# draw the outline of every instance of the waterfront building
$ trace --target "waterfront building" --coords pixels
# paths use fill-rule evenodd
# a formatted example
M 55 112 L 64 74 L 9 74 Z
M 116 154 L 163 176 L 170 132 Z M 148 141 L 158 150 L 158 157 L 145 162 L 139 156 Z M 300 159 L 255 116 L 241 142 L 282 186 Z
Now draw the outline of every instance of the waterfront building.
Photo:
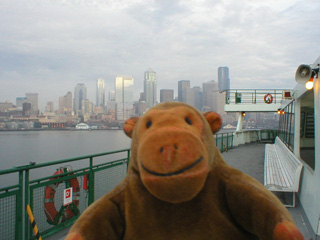
M 149 68 L 144 74 L 144 93 L 145 99 L 147 106 L 147 108 L 150 108 L 156 105 L 157 101 L 157 87 L 156 72 Z
M 115 92 L 116 112 L 116 120 L 124 121 L 134 115 L 133 106 L 133 89 L 134 79 L 131 77 L 121 76 L 117 76 L 115 79 Z
M 226 90 L 230 89 L 230 83 L 229 72 L 229 68 L 227 67 L 219 67 L 218 70 L 218 88 L 220 92 L 226 91 Z M 230 97 L 228 92 L 228 98 Z
M 80 83 L 76 85 L 74 92 L 74 113 L 77 114 L 82 110 L 82 100 L 88 99 L 87 98 L 87 89 L 85 85 L 85 84 Z
M 104 79 L 100 78 L 97 80 L 96 89 L 96 106 L 105 107 L 105 102 L 106 104 L 105 97 L 105 83 Z
M 170 89 L 161 89 L 160 92 L 160 102 L 163 103 L 161 102 L 166 102 L 173 101 L 174 99 L 174 90 Z
M 184 99 L 185 94 L 184 93 L 188 87 L 189 89 L 190 87 L 190 81 L 188 80 L 182 80 L 178 81 L 178 101 L 182 102 L 186 102 L 186 99 Z
M 38 115 L 39 110 L 38 107 L 38 93 L 26 93 L 26 102 L 31 103 L 31 114 L 36 115 Z
M 72 113 L 72 94 L 70 91 L 64 96 L 59 97 L 59 111 L 60 113 L 64 113 L 68 115 L 71 115 Z
M 4 112 L 10 110 L 8 109 L 13 108 L 13 104 L 11 102 L 7 101 L 5 102 L 0 102 L 0 112 Z
M 90 129 L 89 125 L 88 125 L 85 123 L 80 123 L 76 125 L 76 129 L 79 130 L 89 130 Z

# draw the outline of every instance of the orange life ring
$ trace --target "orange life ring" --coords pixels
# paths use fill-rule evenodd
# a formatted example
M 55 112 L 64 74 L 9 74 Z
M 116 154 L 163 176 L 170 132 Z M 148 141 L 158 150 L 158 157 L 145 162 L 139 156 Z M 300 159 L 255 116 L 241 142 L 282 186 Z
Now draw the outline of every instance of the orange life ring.
M 264 97 L 264 102 L 268 104 L 271 104 L 273 101 L 273 96 L 272 95 L 268 93 L 268 95 L 267 93 Z
M 46 218 L 47 216 L 47 221 L 49 224 L 56 225 L 69 219 L 79 214 L 78 205 L 79 207 L 80 195 L 80 190 L 79 183 L 76 177 L 71 179 L 67 181 L 73 189 L 73 199 L 72 203 L 66 206 L 62 206 L 60 210 L 58 211 L 55 206 L 54 199 L 57 187 L 62 181 L 57 183 L 46 186 L 45 191 L 44 207 Z M 56 175 L 61 174 L 68 170 L 63 168 L 59 168 L 53 175 Z M 54 177 L 49 180 L 53 180 L 58 178 L 60 177 Z

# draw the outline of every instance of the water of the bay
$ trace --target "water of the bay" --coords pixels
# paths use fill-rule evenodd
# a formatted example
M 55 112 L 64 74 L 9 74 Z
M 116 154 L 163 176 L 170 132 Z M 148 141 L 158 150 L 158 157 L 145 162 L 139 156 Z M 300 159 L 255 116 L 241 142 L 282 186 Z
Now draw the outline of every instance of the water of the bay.
M 122 130 L 103 130 L 99 131 L 20 131 L 0 132 L 0 170 L 2 170 L 23 165 L 28 165 L 30 162 L 41 163 L 93 154 L 130 148 L 131 139 L 126 136 Z M 1 179 L 0 188 L 6 186 L 8 181 Z M 55 171 L 55 168 L 50 171 Z
M 103 130 L 81 131 L 0 131 L 0 170 L 29 164 L 34 161 L 36 164 L 71 158 L 100 153 L 113 151 L 130 148 L 131 143 L 131 139 L 127 137 L 122 130 Z M 37 178 L 49 176 L 54 173 L 59 166 L 51 166 L 46 169 L 44 168 L 33 170 L 30 176 L 30 180 Z M 13 176 L 0 176 L 0 188 L 18 183 L 18 173 Z M 88 166 L 88 160 L 70 163 L 71 167 L 76 168 Z M 228 132 L 224 130 L 220 132 Z

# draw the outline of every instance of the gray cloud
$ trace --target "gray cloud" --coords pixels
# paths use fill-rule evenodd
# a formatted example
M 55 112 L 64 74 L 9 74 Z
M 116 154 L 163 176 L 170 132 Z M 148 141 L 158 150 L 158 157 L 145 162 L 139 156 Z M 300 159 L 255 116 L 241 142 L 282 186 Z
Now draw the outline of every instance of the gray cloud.
M 320 46 L 318 42 L 320 34 L 316 29 L 320 4 L 318 0 L 290 1 L 267 0 L 258 2 L 253 0 L 238 1 L 232 0 L 210 1 L 145 1 L 78 1 L 74 0 L 62 1 L 31 1 L 5 0 L 0 2 L 0 63 L 1 101 L 10 100 L 15 103 L 15 97 L 24 96 L 25 92 L 38 92 L 42 106 L 48 101 L 58 101 L 58 97 L 63 95 L 68 91 L 73 91 L 76 84 L 81 81 L 87 85 L 90 99 L 94 101 L 95 81 L 102 76 L 107 82 L 109 89 L 113 88 L 114 77 L 119 74 L 130 75 L 135 78 L 136 97 L 142 91 L 143 73 L 151 66 L 157 73 L 159 89 L 164 88 L 177 89 L 177 80 L 190 79 L 193 85 L 201 86 L 204 81 L 217 80 L 217 68 L 222 65 L 230 68 L 231 88 L 291 88 L 296 84 L 293 77 L 297 66 L 301 63 L 312 63 L 319 55 Z

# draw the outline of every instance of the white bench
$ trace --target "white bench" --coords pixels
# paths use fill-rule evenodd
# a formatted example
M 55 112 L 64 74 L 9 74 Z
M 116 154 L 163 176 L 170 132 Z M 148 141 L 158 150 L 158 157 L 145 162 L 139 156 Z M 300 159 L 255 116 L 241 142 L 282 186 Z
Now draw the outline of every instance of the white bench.
M 295 207 L 295 193 L 299 191 L 299 186 L 301 173 L 303 165 L 277 136 L 274 144 L 266 144 L 265 147 L 264 175 L 264 183 L 265 187 L 271 191 L 278 192 L 293 192 L 293 204 L 284 206 L 291 207 Z

